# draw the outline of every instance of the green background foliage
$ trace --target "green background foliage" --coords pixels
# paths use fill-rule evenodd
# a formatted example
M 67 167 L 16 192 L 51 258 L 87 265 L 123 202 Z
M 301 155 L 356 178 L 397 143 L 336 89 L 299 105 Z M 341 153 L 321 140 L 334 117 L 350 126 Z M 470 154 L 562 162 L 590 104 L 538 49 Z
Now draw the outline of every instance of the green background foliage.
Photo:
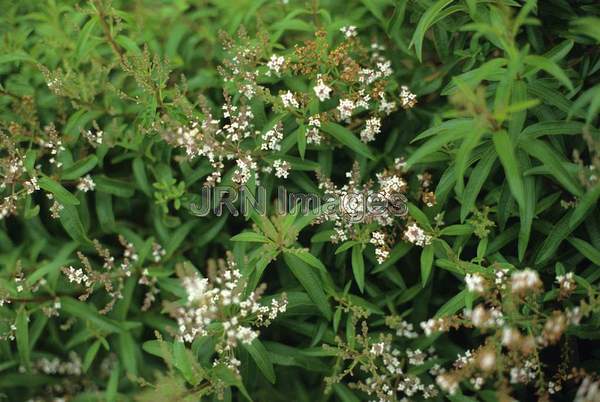
M 327 394 L 323 379 L 339 370 L 340 358 L 322 344 L 335 345 L 337 335 L 351 344 L 355 331 L 350 313 L 340 307 L 343 300 L 368 311 L 371 332 L 384 331 L 384 315 L 400 315 L 416 325 L 434 316 L 451 315 L 473 305 L 475 296 L 464 290 L 463 276 L 497 263 L 517 269 L 532 268 L 545 280 L 548 301 L 557 296 L 552 284 L 558 266 L 575 273 L 579 286 L 576 296 L 595 295 L 600 275 L 600 184 L 591 176 L 600 169 L 598 128 L 600 105 L 600 6 L 593 1 L 370 0 L 291 2 L 249 0 L 74 2 L 70 1 L 0 0 L 0 118 L 3 132 L 10 133 L 26 155 L 26 170 L 32 171 L 38 157 L 33 139 L 49 124 L 55 124 L 65 149 L 58 157 L 63 166 L 40 179 L 40 187 L 65 206 L 59 219 L 50 218 L 51 201 L 40 191 L 26 197 L 16 215 L 0 222 L 0 285 L 15 301 L 0 307 L 0 334 L 16 324 L 15 341 L 0 340 L 0 395 L 13 402 L 43 395 L 45 387 L 60 382 L 59 378 L 29 371 L 32 361 L 77 352 L 86 371 L 77 381 L 83 385 L 70 400 L 201 400 L 192 391 L 203 375 L 217 377 L 228 386 L 222 397 L 231 400 L 331 400 L 350 401 L 367 400 L 365 395 L 339 383 Z M 309 147 L 304 151 L 294 138 L 281 151 L 296 162 L 285 184 L 289 191 L 318 191 L 315 171 L 341 180 L 356 160 L 365 180 L 402 155 L 411 171 L 432 173 L 437 203 L 431 208 L 410 205 L 409 216 L 422 227 L 434 231 L 435 241 L 424 249 L 399 240 L 385 263 L 379 265 L 367 238 L 338 246 L 327 241 L 331 225 L 310 225 L 310 216 L 270 221 L 267 217 L 195 216 L 188 208 L 212 168 L 204 158 L 188 160 L 153 131 L 154 124 L 167 116 L 183 123 L 190 112 L 197 117 L 200 94 L 216 110 L 223 102 L 223 84 L 216 70 L 226 56 L 218 32 L 235 35 L 242 26 L 253 40 L 265 40 L 268 50 L 290 49 L 323 29 L 329 42 L 347 25 L 358 26 L 360 40 L 384 43 L 397 82 L 410 87 L 420 101 L 414 109 L 388 116 L 376 141 L 366 146 L 347 130 L 324 127 L 335 146 Z M 93 238 L 114 249 L 119 234 L 132 243 L 158 283 L 160 301 L 185 297 L 174 271 L 183 265 L 205 272 L 205 262 L 232 250 L 241 271 L 267 284 L 268 295 L 288 294 L 288 311 L 261 332 L 260 341 L 238 351 L 241 379 L 222 369 L 210 369 L 211 340 L 196 341 L 190 346 L 174 341 L 168 329 L 173 324 L 157 302 L 149 311 L 140 311 L 145 290 L 135 274 L 124 282 L 123 297 L 107 315 L 98 314 L 108 296 L 96 293 L 84 303 L 61 275 L 61 267 L 76 263 L 76 250 L 93 254 Z M 571 360 L 592 373 L 600 368 L 598 314 L 594 312 L 581 326 L 567 332 Z M 436 346 L 444 363 L 478 344 L 479 335 L 467 331 L 409 340 L 406 348 Z M 47 284 L 36 294 L 17 293 L 13 279 L 20 265 L 29 286 L 44 277 Z M 493 383 L 478 392 L 466 389 L 452 401 L 496 400 Z M 95 127 L 104 131 L 103 145 L 87 147 L 82 133 Z M 77 191 L 75 181 L 89 173 L 97 185 L 93 193 Z M 161 243 L 166 253 L 159 265 L 151 262 L 151 243 Z M 45 317 L 41 308 L 60 298 L 60 317 Z M 517 400 L 533 400 L 536 387 L 516 390 Z M 279 181 L 268 175 L 263 182 L 272 196 Z M 445 227 L 434 227 L 434 216 L 443 211 Z M 565 387 L 564 400 L 572 400 L 576 387 Z M 158 387 L 150 391 L 139 383 L 142 378 Z M 105 358 L 113 365 L 108 373 L 100 367 Z M 548 365 L 557 360 L 557 350 L 548 356 Z M 264 120 L 275 118 L 268 109 Z M 166 340 L 159 343 L 155 330 Z

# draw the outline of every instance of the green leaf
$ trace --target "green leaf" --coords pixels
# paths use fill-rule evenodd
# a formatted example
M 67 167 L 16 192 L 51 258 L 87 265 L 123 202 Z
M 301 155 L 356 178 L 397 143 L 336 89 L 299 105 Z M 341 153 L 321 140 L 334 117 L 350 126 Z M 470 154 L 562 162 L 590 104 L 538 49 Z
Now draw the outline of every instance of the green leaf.
M 91 306 L 87 304 L 69 297 L 61 297 L 61 309 L 66 313 L 82 320 L 86 323 L 90 324 L 107 333 L 119 333 L 123 331 L 119 323 L 106 317 L 102 316 L 98 313 Z
M 600 266 L 600 251 L 589 243 L 583 240 L 576 238 L 570 238 L 569 241 L 577 250 L 589 260 L 597 266 Z
M 463 224 L 459 225 L 453 225 L 447 226 L 440 231 L 440 235 L 456 236 L 460 236 L 467 235 L 473 233 L 474 229 L 472 225 L 466 224 Z
M 89 347 L 85 354 L 83 362 L 82 368 L 84 372 L 87 372 L 94 360 L 96 356 L 100 346 L 102 342 L 98 339 Z
M 420 259 L 421 271 L 421 284 L 424 288 L 431 274 L 433 262 L 433 258 L 434 254 L 433 245 L 426 245 L 422 250 Z
M 106 402 L 116 402 L 117 398 L 119 380 L 120 374 L 121 376 L 119 363 L 117 362 L 111 369 L 109 379 L 106 388 Z
M 537 264 L 543 264 L 549 261 L 556 253 L 561 242 L 566 239 L 572 230 L 569 226 L 569 224 L 573 211 L 569 211 L 555 224 L 552 230 L 546 238 L 538 252 L 535 262 Z
M 433 317 L 438 318 L 448 316 L 456 313 L 462 309 L 465 305 L 465 296 L 468 291 L 464 289 L 453 297 L 440 308 Z
M 577 18 L 570 20 L 571 27 L 571 31 L 577 34 L 586 35 L 592 38 L 594 38 L 597 43 L 600 43 L 600 18 L 595 16 L 590 15 Z
M 122 363 L 125 370 L 135 376 L 139 375 L 138 374 L 138 363 L 136 354 L 138 347 L 135 341 L 132 336 L 129 332 L 124 332 L 119 335 L 118 339 L 119 343 L 119 357 Z
M 348 240 L 350 241 L 346 241 L 337 248 L 335 252 L 336 255 L 341 253 L 349 249 L 355 245 L 356 244 L 358 244 L 358 242 L 353 240 Z
M 297 135 L 297 141 L 298 151 L 301 158 L 302 159 L 304 159 L 305 155 L 306 147 L 306 128 L 304 125 L 300 125 L 296 131 Z
M 430 231 L 432 230 L 432 228 L 428 218 L 427 217 L 417 206 L 409 202 L 408 207 L 408 212 L 411 217 L 422 227 Z
M 186 347 L 184 343 L 180 341 L 175 341 L 173 344 L 173 363 L 176 368 L 181 372 L 186 381 L 192 385 L 197 385 L 198 381 L 194 373 L 191 358 L 191 353 Z
M 364 262 L 362 251 L 362 245 L 357 244 L 352 247 L 352 253 L 351 260 L 354 277 L 359 288 L 361 292 L 364 292 L 365 271 Z
M 573 86 L 570 80 L 560 67 L 553 61 L 549 59 L 542 56 L 534 55 L 527 55 L 524 59 L 525 64 L 532 66 L 536 68 L 541 69 L 553 76 L 570 90 L 573 90 Z
M 115 225 L 115 218 L 113 208 L 113 202 L 112 195 L 106 193 L 100 192 L 95 192 L 96 207 L 96 211 L 99 223 L 103 231 L 108 232 L 113 230 Z
M 410 156 L 406 162 L 407 169 L 411 167 L 422 160 L 427 156 L 441 149 L 444 145 L 461 138 L 470 133 L 472 126 L 472 121 L 469 125 L 466 120 L 461 120 L 452 124 L 448 124 L 451 122 L 445 122 L 444 129 L 439 131 L 426 142 L 418 147 Z
M 53 194 L 56 199 L 60 204 L 67 205 L 79 205 L 79 200 L 71 193 L 62 186 L 62 185 L 46 176 L 39 178 L 39 186 L 43 189 Z
M 267 243 L 271 242 L 271 240 L 265 236 L 257 233 L 255 232 L 244 232 L 234 236 L 230 239 L 231 241 L 244 242 L 252 242 Z
M 332 136 L 341 143 L 349 148 L 355 152 L 366 157 L 370 159 L 375 159 L 375 157 L 372 153 L 368 146 L 362 142 L 350 131 L 344 127 L 338 124 L 330 122 L 322 124 L 322 131 L 326 132 Z
M 81 177 L 90 171 L 96 166 L 98 162 L 98 158 L 94 155 L 90 155 L 85 158 L 78 161 L 64 170 L 61 175 L 61 180 L 73 180 L 77 179 Z
M 464 173 L 467 166 L 468 159 L 473 149 L 479 145 L 480 140 L 484 133 L 483 129 L 476 127 L 465 139 L 462 143 L 455 157 L 455 163 L 456 169 L 455 173 L 456 179 L 456 189 L 458 194 L 462 193 L 464 189 Z
M 138 157 L 133 160 L 132 165 L 132 169 L 136 183 L 141 190 L 145 195 L 149 196 L 153 193 L 152 186 L 151 186 L 147 176 L 146 169 L 143 159 Z
M 512 194 L 519 206 L 524 206 L 525 201 L 524 188 L 522 176 L 513 145 L 506 131 L 500 131 L 492 134 L 493 140 L 496 151 L 504 168 L 506 180 L 507 180 Z
M 460 198 L 461 202 L 460 221 L 464 222 L 468 214 L 472 212 L 475 206 L 475 203 L 483 185 L 487 180 L 497 158 L 497 156 L 492 147 L 485 153 L 472 171 L 466 186 Z
M 524 187 L 525 205 L 519 208 L 520 220 L 520 225 L 518 239 L 518 255 L 519 261 L 522 261 L 527 250 L 531 233 L 531 228 L 534 217 L 537 198 L 536 197 L 536 180 L 532 177 L 524 177 Z M 522 152 L 520 154 L 522 166 L 525 168 L 530 168 L 530 163 L 529 158 Z
M 520 141 L 520 146 L 531 155 L 542 162 L 556 180 L 566 189 L 574 195 L 579 196 L 583 193 L 578 183 L 578 178 L 572 175 L 563 167 L 563 163 L 567 162 L 549 145 L 545 142 L 540 140 L 530 139 L 525 141 Z
M 78 245 L 76 242 L 66 242 L 56 253 L 51 261 L 40 265 L 35 271 L 28 275 L 26 280 L 27 284 L 31 286 L 44 277 L 49 274 L 58 270 L 67 263 L 69 256 L 77 249 Z
M 417 57 L 422 62 L 422 46 L 425 35 L 429 28 L 435 23 L 436 19 L 442 10 L 450 4 L 454 0 L 438 0 L 433 5 L 428 7 L 420 19 L 415 30 L 409 46 L 413 46 L 414 45 Z
M 107 177 L 103 175 L 95 176 L 94 175 L 93 179 L 96 184 L 96 191 L 108 193 L 118 197 L 129 198 L 133 196 L 136 190 L 132 187 L 131 183 L 121 180 Z
M 310 253 L 310 250 L 305 249 L 294 250 L 294 254 L 304 261 L 306 263 L 320 270 L 325 273 L 327 272 L 327 268 L 325 266 L 317 257 Z
M 68 234 L 72 239 L 77 241 L 82 244 L 91 244 L 92 242 L 87 236 L 86 232 L 78 212 L 77 208 L 71 205 L 64 205 L 62 210 L 60 212 L 60 221 L 63 227 Z
M 580 135 L 585 126 L 582 122 L 555 120 L 550 121 L 542 121 L 528 126 L 521 132 L 520 137 L 524 139 L 536 138 L 547 135 Z
M 1 55 L 0 56 L 0 64 L 13 62 L 16 61 L 26 61 L 35 62 L 35 59 L 26 53 L 22 51 L 17 51 L 13 52 L 5 53 Z
M 275 383 L 276 379 L 275 371 L 272 363 L 270 359 L 267 351 L 264 346 L 259 339 L 254 339 L 251 344 L 242 343 L 243 348 L 246 349 L 254 361 L 257 365 L 259 369 L 263 374 L 271 383 Z
M 324 286 L 321 280 L 313 269 L 301 259 L 292 253 L 283 252 L 283 255 L 285 263 L 289 267 L 293 274 L 304 288 L 321 313 L 329 320 L 331 320 L 333 314 L 328 300 L 323 290 Z
M 248 393 L 238 374 L 234 373 L 231 369 L 224 365 L 221 364 L 214 367 L 213 371 L 214 375 L 222 381 L 228 386 L 233 386 L 239 389 L 242 395 L 252 402 L 252 399 Z
M 569 223 L 569 227 L 574 230 L 589 214 L 597 209 L 597 204 L 600 197 L 600 184 L 597 184 L 592 188 L 587 191 L 579 201 L 571 217 Z
M 176 230 L 172 232 L 166 245 L 165 246 L 165 252 L 167 258 L 173 255 L 185 240 L 188 236 L 191 231 L 200 223 L 196 220 L 191 220 L 180 226 Z
M 16 326 L 16 339 L 17 347 L 20 358 L 21 364 L 25 366 L 25 367 L 29 367 L 30 361 L 29 329 L 28 325 L 29 317 L 25 309 L 22 305 L 18 310 L 15 324 Z

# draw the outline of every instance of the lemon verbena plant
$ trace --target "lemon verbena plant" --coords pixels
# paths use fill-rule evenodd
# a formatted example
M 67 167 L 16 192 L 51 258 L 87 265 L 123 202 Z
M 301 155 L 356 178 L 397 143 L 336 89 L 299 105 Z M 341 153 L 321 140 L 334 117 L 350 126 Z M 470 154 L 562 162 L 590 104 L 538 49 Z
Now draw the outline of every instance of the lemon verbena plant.
M 454 401 L 600 401 L 600 182 L 600 6 L 596 1 L 530 0 L 301 0 L 245 1 L 0 0 L 0 400 L 13 401 Z

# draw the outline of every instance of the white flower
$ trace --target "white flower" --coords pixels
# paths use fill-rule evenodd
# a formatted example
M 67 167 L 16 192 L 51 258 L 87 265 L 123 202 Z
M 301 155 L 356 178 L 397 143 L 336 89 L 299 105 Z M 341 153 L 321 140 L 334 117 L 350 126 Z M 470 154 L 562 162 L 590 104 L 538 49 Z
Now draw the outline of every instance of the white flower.
M 94 133 L 90 130 L 88 130 L 83 134 L 90 143 L 91 144 L 95 146 L 97 145 L 101 145 L 103 142 L 103 131 L 99 130 Z
M 389 61 L 381 61 L 383 62 L 378 62 L 377 65 L 379 72 L 383 77 L 387 77 L 393 74 L 393 70 L 391 68 L 391 62 Z
M 332 92 L 332 88 L 331 88 L 325 84 L 323 80 L 319 76 L 317 83 L 317 84 L 313 89 L 318 99 L 322 102 L 330 98 L 330 93 Z
M 320 144 L 321 140 L 320 130 L 321 122 L 318 116 L 313 116 L 309 117 L 308 128 L 306 134 L 306 142 L 309 144 Z
M 241 184 L 246 184 L 251 177 L 256 174 L 257 164 L 250 156 L 246 156 L 240 158 L 236 160 L 237 167 L 234 173 L 232 180 L 236 183 Z
M 273 162 L 273 167 L 275 170 L 275 176 L 281 178 L 287 178 L 291 167 L 289 163 L 287 161 L 283 161 L 279 159 L 278 159 Z
M 417 102 L 416 97 L 416 95 L 411 92 L 407 86 L 401 86 L 400 98 L 401 100 L 401 106 L 405 109 L 409 109 L 415 106 Z
M 556 278 L 556 282 L 559 284 L 561 293 L 562 292 L 568 294 L 574 291 L 576 287 L 577 286 L 574 277 L 574 273 L 570 272 L 564 275 L 558 275 Z
M 452 395 L 452 394 L 457 393 L 456 392 L 458 388 L 458 384 L 457 380 L 453 377 L 447 374 L 441 374 L 436 377 L 436 382 L 441 389 L 447 392 Z
M 280 75 L 281 69 L 283 66 L 285 62 L 285 57 L 281 56 L 272 55 L 268 63 L 267 62 L 267 66 L 269 70 L 266 75 L 271 75 L 271 73 L 275 73 L 278 77 Z
M 495 367 L 496 361 L 496 355 L 491 351 L 487 351 L 483 353 L 482 353 L 479 358 L 479 365 L 482 370 L 487 371 L 491 370 Z
M 287 108 L 291 107 L 298 108 L 299 104 L 294 95 L 291 91 L 288 90 L 288 91 L 280 95 L 284 107 Z
M 275 150 L 277 151 L 281 149 L 280 142 L 283 138 L 283 128 L 281 124 L 279 124 L 274 127 L 263 134 L 263 142 L 261 146 L 261 150 Z
M 203 299 L 208 289 L 208 278 L 201 278 L 196 275 L 194 276 L 188 276 L 182 279 L 182 283 L 185 290 L 188 296 L 188 302 L 192 303 Z
M 342 32 L 346 38 L 351 38 L 356 36 L 357 34 L 356 26 L 351 25 L 349 26 L 345 26 L 341 28 L 340 27 L 340 32 Z
M 238 328 L 237 335 L 237 339 L 241 341 L 242 343 L 247 344 L 251 344 L 258 336 L 258 331 L 255 331 L 248 327 L 241 326 Z
M 383 353 L 385 350 L 385 343 L 383 342 L 379 342 L 381 343 L 376 343 L 372 345 L 370 352 L 372 354 L 377 356 L 383 354 Z
M 485 290 L 485 282 L 484 278 L 480 275 L 476 273 L 474 274 L 467 274 L 465 277 L 465 283 L 466 281 L 467 288 L 470 292 L 479 293 L 483 293 Z
M 342 99 L 339 104 L 337 108 L 340 114 L 340 119 L 343 120 L 350 118 L 355 107 L 355 105 L 353 101 L 349 99 Z
M 419 227 L 416 223 L 412 223 L 412 224 L 408 226 L 404 233 L 405 239 L 411 243 L 423 247 L 430 244 L 432 239 L 431 236 L 427 235 L 422 228 Z
M 525 270 L 513 273 L 511 277 L 511 288 L 513 293 L 524 293 L 531 290 L 536 290 L 541 289 L 542 283 L 537 272 L 530 269 L 525 269 Z
M 360 136 L 361 134 L 361 140 L 366 143 L 374 140 L 376 134 L 381 131 L 381 120 L 377 117 L 372 117 L 366 121 L 365 128 L 361 131 Z
M 38 181 L 36 177 L 31 177 L 31 179 L 27 181 L 24 182 L 24 186 L 26 190 L 27 194 L 31 194 L 37 190 L 41 189 L 40 188 L 38 184 Z
M 90 175 L 89 174 L 79 179 L 79 181 L 77 185 L 77 189 L 81 191 L 86 192 L 91 191 L 95 189 L 95 183 Z
M 424 362 L 426 355 L 419 349 L 417 349 L 413 351 L 409 349 L 407 349 L 406 354 L 407 352 L 407 356 L 409 359 L 409 363 L 413 365 L 422 365 Z
M 66 275 L 69 282 L 74 282 L 78 284 L 82 284 L 82 283 L 87 286 L 89 286 L 89 279 L 88 275 L 86 275 L 82 269 L 77 269 L 72 266 L 68 266 L 70 267 L 63 269 L 63 270 Z
M 385 97 L 384 93 L 382 92 L 380 96 L 381 98 L 380 104 L 379 107 L 379 111 L 387 115 L 389 115 L 396 107 L 396 103 L 392 101 L 388 102 Z

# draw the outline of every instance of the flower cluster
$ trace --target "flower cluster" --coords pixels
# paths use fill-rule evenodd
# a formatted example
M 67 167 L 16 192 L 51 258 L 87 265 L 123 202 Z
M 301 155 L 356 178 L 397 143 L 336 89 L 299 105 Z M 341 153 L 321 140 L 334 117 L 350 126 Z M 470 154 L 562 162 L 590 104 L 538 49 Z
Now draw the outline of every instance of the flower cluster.
M 348 386 L 352 389 L 360 390 L 376 400 L 382 402 L 389 402 L 418 397 L 426 399 L 432 398 L 438 395 L 437 387 L 431 383 L 427 383 L 426 376 L 416 374 L 424 370 L 416 371 L 417 367 L 431 364 L 438 358 L 433 347 L 425 351 L 402 347 L 394 336 L 389 333 L 382 333 L 377 337 L 369 335 L 369 328 L 365 321 L 362 321 L 361 330 L 352 343 L 347 343 L 337 338 L 337 357 L 353 363 L 343 370 L 337 370 L 336 374 L 326 378 L 328 386 L 348 380 Z M 389 323 L 397 327 L 402 321 L 390 318 Z
M 142 311 L 147 311 L 156 300 L 156 296 L 160 291 L 157 285 L 157 278 L 149 273 L 149 269 L 140 267 L 138 252 L 132 243 L 126 240 L 122 235 L 118 239 L 122 249 L 122 256 L 117 260 L 108 248 L 102 246 L 98 240 L 93 240 L 97 255 L 100 259 L 100 263 L 91 259 L 78 250 L 77 254 L 80 262 L 80 268 L 72 265 L 61 268 L 62 272 L 68 282 L 81 289 L 78 298 L 83 301 L 87 300 L 97 289 L 103 288 L 110 300 L 99 312 L 104 315 L 111 311 L 117 301 L 123 298 L 124 281 L 136 272 L 140 273 L 138 283 L 147 287 L 142 306 Z M 157 243 L 152 243 L 152 259 L 154 263 L 159 263 L 165 254 L 165 250 Z M 101 267 L 98 269 L 93 267 L 97 265 Z
M 224 170 L 228 164 L 234 165 L 233 181 L 241 186 L 251 180 L 260 183 L 260 173 L 275 173 L 276 177 L 287 179 L 291 166 L 280 157 L 281 143 L 294 128 L 284 122 L 291 117 L 305 132 L 306 145 L 321 145 L 324 141 L 321 130 L 323 123 L 338 122 L 362 129 L 359 134 L 362 141 L 370 143 L 381 130 L 382 118 L 396 109 L 396 98 L 405 110 L 416 104 L 416 97 L 403 85 L 399 94 L 393 94 L 391 62 L 382 55 L 380 47 L 364 48 L 356 38 L 356 27 L 351 26 L 342 28 L 344 38 L 338 46 L 327 44 L 324 32 L 317 32 L 314 40 L 283 54 L 274 54 L 261 43 L 250 41 L 242 31 L 236 40 L 224 37 L 224 47 L 229 55 L 219 70 L 225 84 L 225 103 L 222 107 L 222 119 L 215 116 L 207 102 L 201 101 L 202 119 L 191 112 L 183 124 L 165 115 L 154 127 L 168 143 L 183 149 L 188 158 L 206 157 L 214 168 L 204 184 L 213 185 L 220 183 Z M 263 127 L 265 116 L 254 116 L 256 108 L 249 103 L 257 98 L 278 114 L 270 128 Z M 287 77 L 292 77 L 310 82 L 309 91 L 300 93 L 297 88 L 279 87 L 272 84 Z M 335 108 L 315 113 L 315 102 L 336 102 Z M 326 54 L 326 60 L 316 60 L 315 54 Z M 232 99 L 236 93 L 245 94 L 234 103 Z M 264 158 L 268 153 L 275 154 L 277 158 Z
M 219 337 L 216 347 L 219 357 L 218 362 L 225 363 L 235 369 L 237 364 L 232 364 L 234 358 L 233 351 L 239 342 L 249 344 L 258 337 L 259 333 L 256 327 L 267 326 L 280 314 L 286 312 L 287 302 L 285 294 L 280 298 L 272 298 L 269 304 L 260 304 L 265 285 L 260 286 L 255 290 L 246 294 L 246 280 L 237 268 L 232 255 L 228 254 L 226 260 L 211 261 L 209 272 L 211 279 L 202 277 L 196 272 L 181 273 L 182 277 L 181 282 L 188 298 L 180 305 L 168 304 L 169 312 L 177 320 L 177 329 L 176 336 L 184 342 L 191 342 L 198 337 L 210 335 Z
M 451 370 L 442 370 L 436 376 L 436 384 L 446 393 L 455 394 L 463 382 L 467 382 L 475 389 L 480 389 L 487 383 L 496 381 L 500 394 L 508 399 L 512 389 L 505 384 L 520 385 L 535 385 L 537 394 L 541 396 L 558 392 L 566 381 L 581 379 L 580 376 L 570 376 L 559 370 L 554 373 L 541 371 L 542 363 L 540 353 L 543 348 L 559 345 L 568 327 L 579 325 L 581 319 L 599 308 L 596 298 L 591 298 L 590 304 L 584 301 L 572 308 L 571 303 L 563 310 L 555 310 L 548 314 L 543 313 L 544 300 L 539 295 L 543 290 L 543 284 L 538 273 L 532 269 L 510 270 L 505 266 L 496 268 L 491 272 L 476 272 L 466 274 L 465 279 L 468 290 L 484 298 L 482 302 L 460 314 L 433 318 L 420 324 L 426 335 L 461 328 L 477 328 L 485 338 L 481 346 L 457 357 Z M 570 295 L 575 288 L 573 272 L 558 276 L 557 281 L 563 294 L 566 287 Z

